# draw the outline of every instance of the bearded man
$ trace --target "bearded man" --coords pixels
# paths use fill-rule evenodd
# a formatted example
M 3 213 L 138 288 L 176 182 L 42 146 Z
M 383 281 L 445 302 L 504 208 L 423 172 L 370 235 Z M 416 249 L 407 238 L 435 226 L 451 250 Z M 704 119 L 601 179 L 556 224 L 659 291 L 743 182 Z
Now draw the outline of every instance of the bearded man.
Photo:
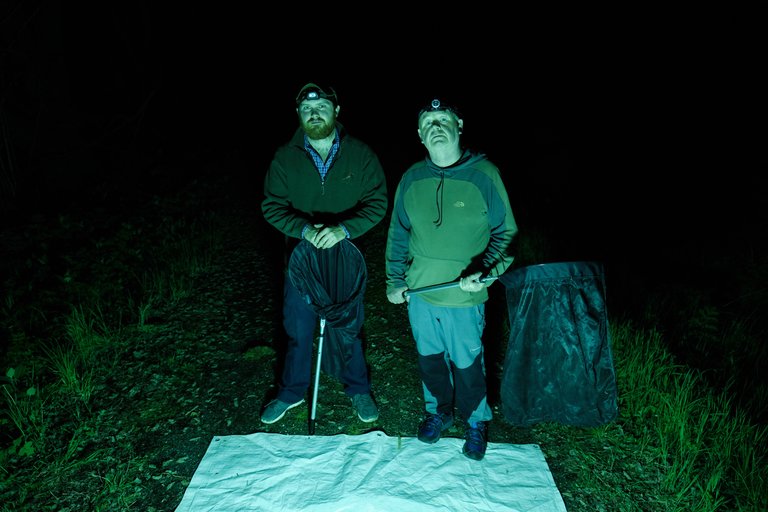
M 385 174 L 377 156 L 367 144 L 349 135 L 338 120 L 340 108 L 335 89 L 308 83 L 300 89 L 296 99 L 296 111 L 300 125 L 290 141 L 276 151 L 265 178 L 262 211 L 266 221 L 286 236 L 286 263 L 294 247 L 303 239 L 319 249 L 329 249 L 345 239 L 354 240 L 369 231 L 386 215 L 388 201 Z M 287 338 L 286 355 L 276 397 L 267 404 L 261 415 L 261 421 L 267 425 L 281 420 L 287 411 L 303 403 L 310 383 L 312 352 L 317 315 L 291 282 L 286 271 L 284 282 L 283 324 Z M 343 366 L 338 375 L 360 421 L 372 422 L 378 419 L 378 409 L 371 396 L 369 377 L 360 338 L 363 321 L 363 308 L 360 300 L 355 321 L 344 344 Z

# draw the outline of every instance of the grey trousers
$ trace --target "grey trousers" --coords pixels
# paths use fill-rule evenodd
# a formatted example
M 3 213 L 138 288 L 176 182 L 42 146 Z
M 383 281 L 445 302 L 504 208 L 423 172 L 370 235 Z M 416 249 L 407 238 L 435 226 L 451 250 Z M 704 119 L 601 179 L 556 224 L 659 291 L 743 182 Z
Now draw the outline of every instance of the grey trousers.
M 478 421 L 490 421 L 493 413 L 487 403 L 486 375 L 482 337 L 485 326 L 485 304 L 458 308 L 435 306 L 416 295 L 410 298 L 408 305 L 408 315 L 418 354 L 419 371 L 422 381 L 426 412 L 434 414 L 438 413 L 452 416 L 455 407 L 464 420 L 471 424 Z

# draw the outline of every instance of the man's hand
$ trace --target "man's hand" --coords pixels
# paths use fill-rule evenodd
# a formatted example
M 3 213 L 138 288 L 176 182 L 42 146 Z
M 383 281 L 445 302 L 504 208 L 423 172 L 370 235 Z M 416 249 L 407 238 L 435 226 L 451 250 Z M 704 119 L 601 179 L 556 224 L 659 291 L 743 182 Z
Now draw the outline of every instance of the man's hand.
M 342 240 L 346 238 L 346 234 L 341 226 L 328 226 L 321 224 L 316 224 L 306 230 L 304 238 L 317 248 L 322 249 L 327 249 L 332 247 Z
M 478 292 L 482 290 L 486 285 L 480 281 L 482 274 L 480 271 L 475 273 L 461 278 L 459 284 L 461 290 L 468 292 Z
M 387 292 L 387 297 L 389 301 L 394 304 L 400 304 L 409 300 L 405 293 L 408 289 L 407 287 L 400 287 L 391 290 Z

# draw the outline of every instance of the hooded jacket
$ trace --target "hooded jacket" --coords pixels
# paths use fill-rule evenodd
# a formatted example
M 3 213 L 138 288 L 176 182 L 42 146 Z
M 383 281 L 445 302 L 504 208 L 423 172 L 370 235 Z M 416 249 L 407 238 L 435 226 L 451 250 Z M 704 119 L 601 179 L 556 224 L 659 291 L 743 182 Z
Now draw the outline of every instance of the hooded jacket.
M 452 281 L 479 270 L 484 275 L 500 276 L 512 263 L 515 257 L 510 253 L 512 242 L 518 230 L 498 168 L 483 154 L 465 150 L 459 162 L 441 169 L 428 158 L 411 166 L 404 174 L 396 190 L 386 249 L 387 292 L 402 287 L 413 289 Z M 436 306 L 463 307 L 484 303 L 488 298 L 487 288 L 475 293 L 462 291 L 458 286 L 420 294 L 422 298 Z
M 267 222 L 286 235 L 289 251 L 300 241 L 303 228 L 308 224 L 343 224 L 352 240 L 372 229 L 386 214 L 388 203 L 385 174 L 378 158 L 371 148 L 360 140 L 347 134 L 342 125 L 336 122 L 340 139 L 340 147 L 326 176 L 322 179 L 311 157 L 304 148 L 304 131 L 300 126 L 289 142 L 277 149 L 264 180 L 264 198 L 260 207 Z

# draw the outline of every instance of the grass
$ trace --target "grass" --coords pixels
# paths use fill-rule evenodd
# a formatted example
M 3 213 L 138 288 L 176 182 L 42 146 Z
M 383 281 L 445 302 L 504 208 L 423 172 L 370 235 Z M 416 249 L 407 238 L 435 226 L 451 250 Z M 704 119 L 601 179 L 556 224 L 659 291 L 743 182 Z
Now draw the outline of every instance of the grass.
M 28 265 L 7 276 L 1 326 L 9 341 L 0 396 L 0 504 L 0 510 L 174 510 L 213 434 L 253 432 L 255 413 L 267 398 L 262 393 L 272 384 L 277 357 L 272 336 L 276 303 L 269 291 L 275 278 L 270 266 L 246 250 L 239 263 L 222 261 L 233 257 L 233 250 L 224 251 L 225 242 L 240 247 L 241 239 L 226 240 L 224 226 L 233 224 L 233 216 L 205 212 L 196 217 L 176 208 L 176 217 L 161 209 L 138 220 L 122 220 L 100 234 L 90 233 L 85 246 L 62 249 L 59 264 L 52 263 L 57 254 L 45 254 L 49 272 L 30 275 Z M 658 330 L 627 320 L 611 319 L 610 334 L 619 391 L 619 418 L 597 428 L 580 428 L 545 422 L 525 431 L 494 421 L 493 442 L 537 442 L 544 452 L 569 511 L 768 511 L 766 426 L 755 420 L 765 409 L 765 387 L 731 380 L 724 387 L 719 376 L 765 354 L 751 319 L 731 316 L 694 296 L 674 302 L 686 315 L 685 335 L 674 341 Z M 370 312 L 365 322 L 370 334 L 368 356 L 375 382 L 378 370 L 403 372 L 377 386 L 383 427 L 392 434 L 409 436 L 420 410 L 414 355 L 402 315 L 369 291 Z M 347 419 L 343 393 L 329 381 L 319 413 L 318 434 L 364 433 L 369 426 Z M 720 353 L 721 368 L 702 369 L 684 364 L 671 348 L 683 341 L 700 353 Z M 303 410 L 276 427 L 282 432 L 303 433 L 307 418 Z M 253 264 L 254 282 L 243 283 L 226 272 Z M 381 257 L 372 252 L 366 256 L 375 282 Z M 47 289 L 33 301 L 29 277 L 35 286 Z M 528 240 L 527 247 L 545 247 L 543 243 Z
M 646 447 L 653 465 L 663 469 L 659 487 L 674 497 L 673 510 L 760 510 L 766 507 L 765 455 L 763 447 L 767 431 L 765 426 L 751 425 L 743 411 L 735 410 L 727 393 L 715 393 L 697 371 L 673 363 L 658 332 L 641 332 L 625 324 L 618 327 L 612 336 L 617 356 L 617 377 L 622 389 L 621 395 L 622 419 L 636 431 L 641 429 L 640 444 Z
M 14 425 L 20 436 L 14 439 L 11 446 L 7 448 L 9 452 L 24 455 L 33 455 L 36 450 L 35 446 L 43 439 L 47 425 L 44 415 L 46 408 L 35 386 L 30 386 L 23 390 L 17 389 L 17 383 L 15 379 L 15 368 L 8 368 L 6 375 L 11 384 L 3 384 L 3 391 L 6 407 L 6 414 L 2 421 L 2 425 Z

